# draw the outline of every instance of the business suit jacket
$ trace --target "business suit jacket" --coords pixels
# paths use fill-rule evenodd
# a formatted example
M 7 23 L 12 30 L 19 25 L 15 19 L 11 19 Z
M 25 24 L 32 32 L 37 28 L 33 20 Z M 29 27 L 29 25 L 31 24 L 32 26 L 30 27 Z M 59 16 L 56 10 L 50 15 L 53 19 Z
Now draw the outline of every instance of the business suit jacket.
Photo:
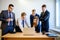
M 8 22 L 6 20 L 8 17 L 8 10 L 3 10 L 0 15 L 0 21 L 2 21 L 1 27 L 2 31 L 7 27 Z M 15 15 L 12 11 L 13 17 L 13 27 L 15 27 L 16 26 L 15 21 Z
M 46 10 L 44 14 L 43 13 L 42 11 L 41 14 L 40 18 L 39 18 L 42 23 L 41 26 L 42 31 L 48 32 L 49 30 L 49 18 L 50 14 L 49 11 Z

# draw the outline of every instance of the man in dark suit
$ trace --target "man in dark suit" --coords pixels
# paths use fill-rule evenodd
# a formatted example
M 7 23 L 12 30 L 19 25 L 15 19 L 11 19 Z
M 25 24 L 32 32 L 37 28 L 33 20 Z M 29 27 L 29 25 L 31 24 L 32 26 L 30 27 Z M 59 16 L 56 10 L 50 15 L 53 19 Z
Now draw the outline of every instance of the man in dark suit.
M 42 5 L 42 11 L 40 16 L 41 26 L 41 30 L 43 34 L 47 32 L 49 32 L 49 18 L 50 14 L 49 11 L 46 10 L 46 5 L 44 5 L 46 4 Z
M 33 8 L 32 13 L 30 16 L 30 23 L 32 28 L 33 26 L 33 20 L 35 16 L 37 16 L 39 19 L 39 15 L 37 14 L 36 14 L 36 10 L 34 9 Z M 37 32 L 40 32 L 40 26 L 38 26 L 34 28 L 38 30 L 34 30 Z
M 12 33 L 14 29 L 15 25 L 15 14 L 11 11 L 13 11 L 14 5 L 13 4 L 9 4 L 8 9 L 9 10 L 3 10 L 0 15 L 0 21 L 2 21 L 1 27 L 2 31 L 2 35 L 4 35 L 9 32 Z

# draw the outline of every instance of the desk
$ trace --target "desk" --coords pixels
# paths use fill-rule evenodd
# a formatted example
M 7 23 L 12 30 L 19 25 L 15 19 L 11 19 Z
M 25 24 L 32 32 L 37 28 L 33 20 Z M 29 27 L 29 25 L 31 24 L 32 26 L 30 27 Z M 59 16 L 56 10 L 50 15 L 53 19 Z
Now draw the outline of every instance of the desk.
M 1 40 L 1 32 L 2 32 L 0 28 L 0 40 Z
M 1 37 L 5 38 L 3 39 L 6 40 L 56 40 L 53 38 L 49 37 L 45 35 L 43 35 L 40 33 L 29 34 L 19 33 L 11 34 L 9 33 Z

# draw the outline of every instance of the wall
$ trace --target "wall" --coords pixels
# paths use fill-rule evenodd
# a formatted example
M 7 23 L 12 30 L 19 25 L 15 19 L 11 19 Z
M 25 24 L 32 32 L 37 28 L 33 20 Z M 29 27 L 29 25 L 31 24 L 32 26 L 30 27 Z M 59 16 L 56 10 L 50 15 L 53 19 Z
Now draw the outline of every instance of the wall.
M 20 17 L 21 12 L 24 11 L 27 13 L 27 17 L 28 21 L 27 19 L 28 23 L 29 23 L 29 17 L 31 13 L 31 10 L 35 8 L 36 10 L 36 14 L 37 12 L 40 16 L 41 10 L 41 6 L 42 4 L 46 4 L 47 6 L 47 8 L 50 12 L 50 22 L 49 20 L 50 24 L 50 28 L 53 27 L 55 27 L 55 12 L 56 14 L 55 9 L 55 0 L 37 0 L 39 1 L 35 0 L 2 0 L 0 1 L 2 8 L 1 6 L 1 10 L 6 10 L 8 6 L 10 3 L 14 4 L 15 7 L 14 10 L 16 17 L 16 19 Z
M 0 7 L 0 12 L 1 10 L 1 5 Z M 1 4 L 1 0 L 0 1 L 0 6 Z
M 0 7 L 0 14 L 1 12 L 1 5 Z M 0 1 L 0 6 L 1 4 L 1 0 Z M 0 25 L 1 27 L 1 23 L 0 21 Z

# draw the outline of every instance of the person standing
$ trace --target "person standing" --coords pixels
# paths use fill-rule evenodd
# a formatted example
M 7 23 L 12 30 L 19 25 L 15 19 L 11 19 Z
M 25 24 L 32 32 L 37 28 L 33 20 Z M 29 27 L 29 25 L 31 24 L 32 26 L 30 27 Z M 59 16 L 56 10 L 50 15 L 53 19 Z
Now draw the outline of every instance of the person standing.
M 0 21 L 2 21 L 1 27 L 2 31 L 2 35 L 4 35 L 8 33 L 12 33 L 14 30 L 15 24 L 16 26 L 15 21 L 15 14 L 11 11 L 13 11 L 14 5 L 13 4 L 9 4 L 8 9 L 9 10 L 3 10 L 1 13 L 0 17 Z
M 41 30 L 43 34 L 46 34 L 44 33 L 49 32 L 49 20 L 50 12 L 46 9 L 46 5 L 44 5 L 46 4 L 42 5 L 42 10 L 39 20 L 40 18 L 41 24 Z

